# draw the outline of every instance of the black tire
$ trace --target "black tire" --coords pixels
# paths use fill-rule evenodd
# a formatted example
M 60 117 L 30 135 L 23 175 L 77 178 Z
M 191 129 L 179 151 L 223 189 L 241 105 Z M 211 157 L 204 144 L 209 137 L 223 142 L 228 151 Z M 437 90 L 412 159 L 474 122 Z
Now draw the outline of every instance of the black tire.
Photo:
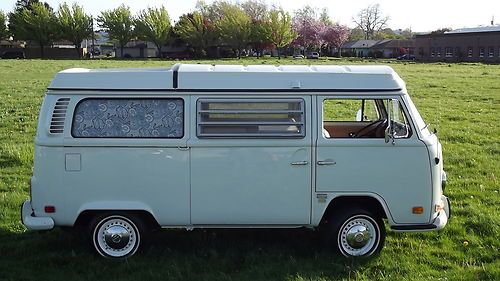
M 363 257 L 370 257 L 378 254 L 383 247 L 386 235 L 385 226 L 383 220 L 369 211 L 361 208 L 342 208 L 334 211 L 328 223 L 325 240 L 329 248 L 341 254 L 346 257 L 352 258 Z
M 127 258 L 133 256 L 141 247 L 146 239 L 146 235 L 148 232 L 143 220 L 138 216 L 123 212 L 115 212 L 111 213 L 106 213 L 96 216 L 91 222 L 89 226 L 89 232 L 91 245 L 101 256 L 109 258 Z

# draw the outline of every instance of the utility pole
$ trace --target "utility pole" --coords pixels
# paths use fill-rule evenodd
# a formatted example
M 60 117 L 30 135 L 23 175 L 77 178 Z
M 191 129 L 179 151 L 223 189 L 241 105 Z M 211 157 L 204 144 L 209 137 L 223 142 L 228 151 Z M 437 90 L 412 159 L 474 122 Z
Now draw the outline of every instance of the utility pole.
M 92 36 L 91 53 L 91 54 L 92 59 L 95 52 L 95 39 L 94 22 L 94 18 L 93 16 L 91 17 L 92 23 Z

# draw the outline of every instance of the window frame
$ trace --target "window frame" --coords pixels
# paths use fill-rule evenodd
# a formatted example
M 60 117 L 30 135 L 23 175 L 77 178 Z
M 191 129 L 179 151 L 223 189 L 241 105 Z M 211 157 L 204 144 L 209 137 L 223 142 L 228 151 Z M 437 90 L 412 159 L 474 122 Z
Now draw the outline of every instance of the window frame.
M 179 140 L 184 138 L 186 134 L 186 102 L 184 98 L 180 97 L 108 97 L 94 97 L 87 97 L 79 100 L 72 109 L 73 111 L 70 122 L 70 128 L 69 133 L 73 139 L 92 139 L 103 140 L 107 139 L 126 140 L 139 140 L 143 139 L 166 140 Z M 87 137 L 83 136 L 75 136 L 73 133 L 74 123 L 78 107 L 79 107 L 81 103 L 88 100 L 178 100 L 182 101 L 182 135 L 179 137 L 103 137 L 91 136 Z
M 336 97 L 335 95 L 330 97 L 323 97 L 321 103 L 321 112 L 317 112 L 321 118 L 317 125 L 320 126 L 319 133 L 323 139 L 330 141 L 352 140 L 356 140 L 355 142 L 369 141 L 374 140 L 384 140 L 385 143 L 384 137 L 370 138 L 363 138 L 341 137 L 325 137 L 325 135 L 321 133 L 324 128 L 325 122 L 346 123 L 363 123 L 368 125 L 375 122 L 388 118 L 388 113 L 384 103 L 388 99 L 392 99 L 386 97 L 352 96 L 348 97 L 342 96 Z M 338 121 L 325 119 L 325 102 L 330 100 L 352 100 L 363 101 L 369 100 L 373 100 L 375 104 L 379 118 L 378 120 L 370 121 L 348 121 L 342 120 Z M 407 112 L 403 109 L 403 105 L 399 99 L 397 99 L 400 105 L 401 106 L 407 122 L 412 119 L 407 118 Z M 409 128 L 410 134 L 406 137 L 401 139 L 406 139 L 411 137 L 412 133 L 411 124 L 408 123 Z
M 446 47 L 445 50 L 445 56 L 446 58 L 450 58 L 453 57 L 453 48 L 451 47 Z
M 205 97 L 196 98 L 196 116 L 195 123 L 196 137 L 199 139 L 259 139 L 263 140 L 268 139 L 304 139 L 306 136 L 307 125 L 306 118 L 306 101 L 302 98 L 269 98 L 265 97 L 261 98 L 251 97 L 233 97 L 227 98 Z M 300 133 L 293 134 L 281 133 L 269 133 L 265 134 L 257 132 L 258 133 L 202 133 L 202 126 L 205 124 L 200 124 L 201 120 L 201 114 L 206 113 L 210 113 L 209 110 L 202 109 L 202 103 L 211 103 L 209 102 L 220 103 L 283 103 L 298 102 L 300 105 L 300 109 L 292 113 L 300 114 L 301 120 L 289 126 L 300 126 Z M 282 113 L 284 114 L 291 113 L 289 109 L 283 110 L 283 112 L 275 112 L 280 110 L 255 109 L 253 112 L 246 112 L 252 114 L 257 114 L 261 112 L 263 114 Z M 234 125 L 238 125 L 238 123 L 234 121 Z M 238 114 L 238 112 L 231 112 L 234 114 Z M 270 126 L 274 124 L 266 124 Z M 241 113 L 245 113 L 243 110 Z
M 383 140 L 385 144 L 384 138 L 361 138 L 339 137 L 332 137 L 328 138 L 323 135 L 322 130 L 324 127 L 324 122 L 336 122 L 340 123 L 345 122 L 364 122 L 362 121 L 339 121 L 325 120 L 324 111 L 325 111 L 324 107 L 325 101 L 330 100 L 375 100 L 378 111 L 382 118 L 388 118 L 387 108 L 385 106 L 385 101 L 390 100 L 396 100 L 406 122 L 408 131 L 406 136 L 402 137 L 402 136 L 395 138 L 399 140 L 409 140 L 414 138 L 414 134 L 418 138 L 419 134 L 419 130 L 412 116 L 404 98 L 405 97 L 383 96 L 347 96 L 341 95 L 343 96 L 322 96 L 317 105 L 321 107 L 321 112 L 318 112 L 318 120 L 317 124 L 318 128 L 318 137 L 328 142 L 342 142 L 346 141 L 350 144 L 353 140 L 356 143 L 361 143 L 369 141 L 378 141 Z

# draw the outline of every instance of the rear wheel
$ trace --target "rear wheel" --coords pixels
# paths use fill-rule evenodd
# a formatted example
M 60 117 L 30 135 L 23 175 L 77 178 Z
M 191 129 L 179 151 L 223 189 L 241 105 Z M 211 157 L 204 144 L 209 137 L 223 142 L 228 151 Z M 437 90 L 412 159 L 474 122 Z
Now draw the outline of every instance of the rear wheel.
M 144 225 L 141 219 L 133 215 L 119 214 L 105 214 L 99 216 L 94 219 L 90 226 L 91 240 L 94 247 L 99 254 L 105 257 L 114 258 L 124 258 L 129 257 L 135 254 L 141 245 L 145 231 Z
M 346 208 L 334 212 L 333 216 L 330 220 L 328 227 L 327 240 L 331 248 L 339 252 L 346 257 L 369 257 L 379 253 L 384 245 L 385 239 L 385 227 L 382 219 L 374 215 L 370 212 L 366 210 L 357 208 Z

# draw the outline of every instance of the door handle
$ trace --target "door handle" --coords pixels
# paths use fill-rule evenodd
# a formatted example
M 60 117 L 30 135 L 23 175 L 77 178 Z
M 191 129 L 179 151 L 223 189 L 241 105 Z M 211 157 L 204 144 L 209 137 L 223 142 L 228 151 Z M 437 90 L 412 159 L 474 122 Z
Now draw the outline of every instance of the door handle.
M 308 161 L 298 161 L 294 162 L 291 162 L 291 165 L 307 165 L 308 163 Z
M 336 163 L 335 161 L 331 160 L 325 160 L 321 161 L 317 161 L 317 164 L 320 165 L 335 165 Z
M 180 151 L 186 151 L 190 149 L 190 147 L 179 147 L 181 146 L 177 147 Z

